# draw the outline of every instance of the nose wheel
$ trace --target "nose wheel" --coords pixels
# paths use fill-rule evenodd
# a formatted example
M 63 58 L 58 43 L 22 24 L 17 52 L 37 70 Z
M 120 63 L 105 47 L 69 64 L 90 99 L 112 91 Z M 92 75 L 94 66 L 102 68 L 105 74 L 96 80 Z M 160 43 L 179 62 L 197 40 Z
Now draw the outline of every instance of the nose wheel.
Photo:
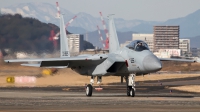
M 127 86 L 127 96 L 130 96 L 131 86 Z
M 133 97 L 135 96 L 135 89 L 133 87 L 130 91 L 130 96 Z
M 135 95 L 135 88 L 132 88 L 132 86 L 128 86 L 127 89 L 127 96 L 129 96 L 134 97 Z

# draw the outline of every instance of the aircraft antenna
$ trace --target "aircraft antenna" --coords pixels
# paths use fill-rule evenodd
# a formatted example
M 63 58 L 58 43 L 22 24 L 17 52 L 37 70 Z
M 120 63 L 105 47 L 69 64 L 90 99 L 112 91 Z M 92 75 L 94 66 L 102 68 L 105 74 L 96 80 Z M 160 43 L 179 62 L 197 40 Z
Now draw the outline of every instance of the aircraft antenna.
M 97 27 L 100 38 L 101 43 L 102 41 L 103 47 L 104 49 L 105 47 L 105 45 L 103 40 L 102 35 L 100 31 L 98 24 Z
M 105 49 L 109 49 L 109 38 L 108 31 L 106 27 L 105 22 L 104 20 L 101 12 L 99 12 L 101 17 L 102 22 L 106 36 L 106 42 L 105 40 L 106 46 L 105 44 Z

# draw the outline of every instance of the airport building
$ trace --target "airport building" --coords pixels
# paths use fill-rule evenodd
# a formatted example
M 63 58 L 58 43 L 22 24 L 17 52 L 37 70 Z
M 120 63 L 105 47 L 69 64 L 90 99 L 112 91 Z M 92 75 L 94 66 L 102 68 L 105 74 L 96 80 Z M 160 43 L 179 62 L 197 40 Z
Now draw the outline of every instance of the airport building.
M 154 51 L 156 52 L 160 50 L 158 49 L 179 49 L 179 26 L 154 26 Z
M 78 53 L 82 51 L 83 49 L 84 51 L 83 46 L 84 38 L 83 37 L 85 36 L 78 34 L 68 34 L 67 37 L 68 37 L 68 41 L 70 53 Z
M 176 57 L 180 57 L 181 55 L 181 50 L 179 49 L 159 49 L 158 52 L 154 52 L 154 56 L 155 55 L 160 58 L 167 58 Z
M 147 43 L 149 47 L 150 51 L 153 51 L 154 47 L 154 38 L 153 34 L 132 34 L 132 38 L 133 42 L 135 40 L 141 40 Z
M 181 55 L 186 55 L 190 53 L 190 39 L 179 39 L 179 49 L 181 49 Z

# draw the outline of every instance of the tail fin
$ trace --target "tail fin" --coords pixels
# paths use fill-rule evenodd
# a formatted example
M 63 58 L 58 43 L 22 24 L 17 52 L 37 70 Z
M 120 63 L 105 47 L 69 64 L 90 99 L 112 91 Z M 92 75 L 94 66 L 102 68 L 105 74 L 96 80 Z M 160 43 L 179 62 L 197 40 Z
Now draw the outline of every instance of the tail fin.
M 109 15 L 108 17 L 109 21 L 109 53 L 115 52 L 115 51 L 119 50 L 119 43 L 117 34 L 114 22 L 113 17 L 113 15 Z
M 68 44 L 68 39 L 66 34 L 64 21 L 62 13 L 60 16 L 60 57 L 70 57 L 70 54 Z

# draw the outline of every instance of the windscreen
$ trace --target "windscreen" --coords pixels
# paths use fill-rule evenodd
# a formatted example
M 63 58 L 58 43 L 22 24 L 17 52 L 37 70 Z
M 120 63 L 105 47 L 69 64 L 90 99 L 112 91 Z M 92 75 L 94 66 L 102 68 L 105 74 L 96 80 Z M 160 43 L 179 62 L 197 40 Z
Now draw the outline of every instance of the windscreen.
M 147 44 L 143 41 L 139 40 L 134 40 L 136 41 L 133 41 L 125 47 L 129 47 L 127 48 L 137 51 L 149 50 L 149 48 Z

